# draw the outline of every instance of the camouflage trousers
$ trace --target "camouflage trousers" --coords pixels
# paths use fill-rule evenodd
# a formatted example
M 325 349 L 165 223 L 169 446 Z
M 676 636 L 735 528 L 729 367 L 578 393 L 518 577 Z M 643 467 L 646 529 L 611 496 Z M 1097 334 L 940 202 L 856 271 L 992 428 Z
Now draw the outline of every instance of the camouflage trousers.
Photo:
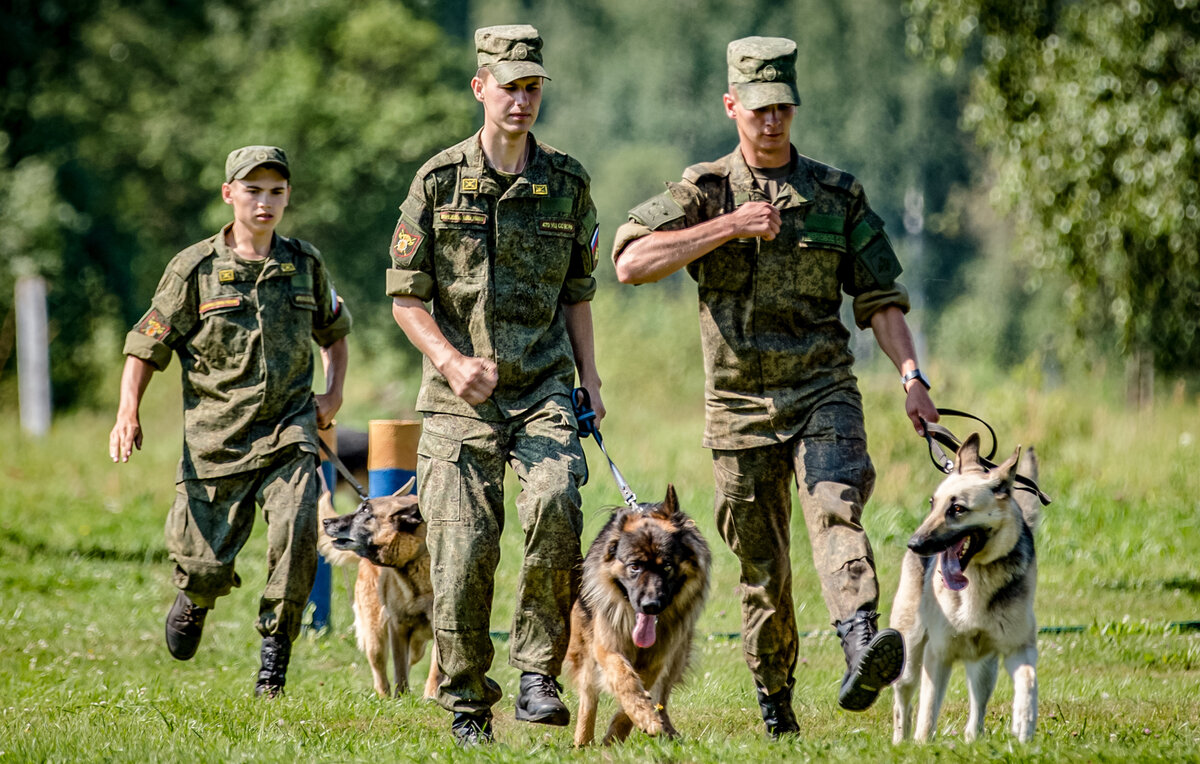
M 319 489 L 316 456 L 293 445 L 269 455 L 260 468 L 219 478 L 184 480 L 177 484 L 176 498 L 165 523 L 166 548 L 175 564 L 174 584 L 199 606 L 212 607 L 217 599 L 241 584 L 235 569 L 235 559 L 250 536 L 258 505 L 268 526 L 267 582 L 261 598 L 256 627 L 262 635 L 283 634 L 294 640 L 299 634 L 303 612 L 314 581 L 317 563 L 317 502 Z
M 585 480 L 586 468 L 573 414 L 561 399 L 551 398 L 510 421 L 490 422 L 443 414 L 426 414 L 418 450 L 419 503 L 427 520 L 434 595 L 433 627 L 443 679 L 436 700 L 448 711 L 483 714 L 503 696 L 498 684 L 486 675 L 495 654 L 489 631 L 496 570 L 505 515 L 503 484 L 506 463 L 514 471 L 522 488 L 515 504 L 524 535 L 523 559 L 515 594 L 517 601 L 512 624 L 509 663 L 517 669 L 558 676 L 568 644 L 570 610 L 578 591 L 582 524 L 580 486 Z
M 875 472 L 868 455 L 862 413 L 856 406 L 839 403 L 815 408 L 805 426 L 787 443 L 750 449 L 712 452 L 716 487 L 715 514 L 719 533 L 740 561 L 743 652 L 756 684 L 771 694 L 791 684 L 798 652 L 790 556 L 791 482 L 795 479 L 809 536 L 813 560 L 827 608 L 834 621 L 843 620 L 859 609 L 875 609 L 878 597 L 873 554 L 861 522 L 862 510 L 874 487 Z

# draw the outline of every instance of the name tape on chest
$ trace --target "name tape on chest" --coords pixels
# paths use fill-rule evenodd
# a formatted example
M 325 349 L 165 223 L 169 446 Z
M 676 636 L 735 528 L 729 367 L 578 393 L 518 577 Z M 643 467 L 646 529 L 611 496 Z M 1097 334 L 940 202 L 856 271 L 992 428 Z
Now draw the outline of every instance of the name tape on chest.
M 199 315 L 202 317 L 211 312 L 217 310 L 236 307 L 240 306 L 243 298 L 239 295 L 214 298 L 203 302 L 199 305 Z
M 485 225 L 488 221 L 488 215 L 482 212 L 455 210 L 442 210 L 438 212 L 440 222 L 444 223 L 459 224 Z
M 575 221 L 563 220 L 544 219 L 539 221 L 539 228 L 542 232 L 568 236 L 573 236 L 575 232 Z

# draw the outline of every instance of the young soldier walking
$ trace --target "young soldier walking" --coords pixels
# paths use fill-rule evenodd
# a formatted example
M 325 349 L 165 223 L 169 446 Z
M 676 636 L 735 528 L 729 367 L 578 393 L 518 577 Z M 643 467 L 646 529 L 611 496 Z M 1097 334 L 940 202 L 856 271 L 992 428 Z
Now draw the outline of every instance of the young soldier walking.
M 796 43 L 782 38 L 751 37 L 730 42 L 727 52 L 729 90 L 723 98 L 726 115 L 735 122 L 740 144 L 730 155 L 685 169 L 682 181 L 634 209 L 615 237 L 613 256 L 619 280 L 634 284 L 656 281 L 683 267 L 698 284 L 706 387 L 705 447 L 712 449 L 718 530 L 741 564 L 743 654 L 752 673 L 767 730 L 773 737 L 799 731 L 791 703 L 797 645 L 790 561 L 791 481 L 797 484 L 824 599 L 842 641 L 847 667 L 839 692 L 839 705 L 850 710 L 865 710 L 903 668 L 902 637 L 894 630 L 876 630 L 878 591 L 872 550 L 861 524 L 862 509 L 872 492 L 875 473 L 867 452 L 861 400 L 853 373 L 848 331 L 839 318 L 842 291 L 853 296 L 856 324 L 873 329 L 877 342 L 899 370 L 906 395 L 905 411 L 920 432 L 919 417 L 937 421 L 904 316 L 909 306 L 906 292 L 895 280 L 901 269 L 878 215 L 872 211 L 860 184 L 850 175 L 798 154 L 790 143 L 790 126 L 800 100 L 795 83 Z
M 274 233 L 291 197 L 289 164 L 282 148 L 249 145 L 228 154 L 221 197 L 233 208 L 234 220 L 213 236 L 177 254 L 168 265 L 147 312 L 127 336 L 119 408 L 109 443 L 110 458 L 123 463 L 142 445 L 139 405 L 154 372 L 166 369 L 174 353 L 179 356 L 183 376 L 184 438 L 175 499 L 166 522 L 166 545 L 175 566 L 174 583 L 180 590 L 166 618 L 166 642 L 171 655 L 189 661 L 197 650 L 208 611 L 240 581 L 233 565 L 253 526 L 257 504 L 268 526 L 268 574 L 256 625 L 263 638 L 255 694 L 273 697 L 283 691 L 291 650 L 314 579 L 317 561 L 317 428 L 331 422 L 341 404 L 351 317 L 335 293 L 321 256 L 311 244 Z M 327 392 L 313 396 L 312 340 L 322 348 Z
M 522 490 L 515 502 L 524 534 L 524 555 L 517 590 L 509 662 L 522 672 L 515 716 L 518 720 L 566 726 L 570 715 L 556 682 L 567 648 L 570 609 L 577 592 L 582 520 L 579 489 L 587 472 L 569 396 L 577 373 L 601 417 L 600 380 L 595 367 L 590 305 L 598 230 L 586 172 L 575 159 L 535 140 L 530 131 L 537 118 L 547 74 L 542 64 L 542 39 L 531 25 L 480 28 L 475 34 L 479 70 L 470 85 L 485 114 L 481 131 L 430 159 L 414 177 L 393 237 L 387 283 L 396 322 L 426 358 L 416 407 L 424 413 L 418 464 L 418 489 L 433 565 L 434 629 L 441 673 L 438 702 L 453 714 L 452 731 L 462 746 L 492 741 L 492 707 L 503 695 L 487 673 L 495 653 L 489 634 L 495 572 L 505 515 L 503 489 L 505 464 L 515 472 Z

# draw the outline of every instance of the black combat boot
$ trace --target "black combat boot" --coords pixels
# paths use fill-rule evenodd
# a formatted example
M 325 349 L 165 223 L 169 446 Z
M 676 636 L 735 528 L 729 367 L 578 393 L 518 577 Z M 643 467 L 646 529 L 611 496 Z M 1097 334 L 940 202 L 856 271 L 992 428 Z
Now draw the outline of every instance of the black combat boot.
M 570 712 L 558 695 L 562 688 L 556 680 L 547 675 L 531 672 L 523 672 L 520 681 L 520 690 L 516 705 L 516 720 L 558 726 L 566 726 L 570 719 Z
M 847 671 L 841 685 L 838 699 L 840 707 L 852 711 L 864 711 L 872 705 L 883 688 L 889 685 L 899 677 L 903 669 L 905 658 L 905 650 L 902 636 L 894 629 L 877 630 L 878 613 L 874 611 L 858 611 L 853 617 L 835 624 L 843 647 L 847 664 Z
M 792 684 L 790 680 L 788 685 L 772 694 L 768 695 L 762 687 L 756 687 L 757 696 L 768 735 L 773 739 L 778 739 L 783 735 L 799 733 L 798 723 L 792 707 Z
M 196 605 L 180 590 L 168 613 L 165 625 L 165 633 L 168 650 L 174 658 L 185 661 L 191 659 L 196 652 L 201 639 L 204 624 L 208 609 Z
M 286 682 L 286 674 L 290 657 L 291 643 L 284 635 L 271 635 L 263 638 L 261 649 L 261 666 L 255 686 L 255 697 L 261 697 L 274 698 L 283 693 Z
M 454 712 L 452 724 L 452 732 L 459 747 L 466 749 L 489 744 L 493 742 L 492 724 L 492 716 L 490 712 L 482 714 L 472 714 L 464 712 Z

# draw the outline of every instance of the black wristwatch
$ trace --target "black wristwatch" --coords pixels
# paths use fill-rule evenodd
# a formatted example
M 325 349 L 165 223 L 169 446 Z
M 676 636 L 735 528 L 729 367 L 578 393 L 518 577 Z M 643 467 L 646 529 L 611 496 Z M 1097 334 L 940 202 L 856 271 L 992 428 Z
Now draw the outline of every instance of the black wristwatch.
M 907 383 L 914 379 L 921 383 L 927 390 L 931 389 L 931 384 L 925 375 L 921 371 L 918 367 L 902 376 L 902 385 L 907 393 Z

